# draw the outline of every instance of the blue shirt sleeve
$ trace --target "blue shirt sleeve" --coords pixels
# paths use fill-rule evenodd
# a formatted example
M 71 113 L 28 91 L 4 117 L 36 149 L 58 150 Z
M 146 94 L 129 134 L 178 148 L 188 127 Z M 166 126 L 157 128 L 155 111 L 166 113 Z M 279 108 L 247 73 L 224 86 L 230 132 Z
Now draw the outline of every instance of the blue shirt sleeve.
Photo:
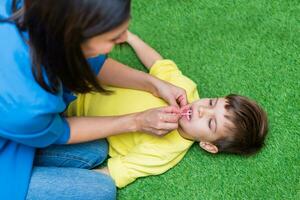
M 59 114 L 55 113 L 51 107 L 48 109 L 44 106 L 38 105 L 40 106 L 27 106 L 32 108 L 30 109 L 24 108 L 24 106 L 19 106 L 16 112 L 14 109 L 9 110 L 12 112 L 0 112 L 5 115 L 5 119 L 0 121 L 0 137 L 1 137 L 29 146 L 40 148 L 48 146 L 52 144 L 62 144 L 66 143 L 69 139 L 70 135 L 70 130 L 68 122 Z M 58 106 L 57 109 L 61 109 L 62 106 Z
M 97 75 L 100 71 L 104 63 L 107 58 L 107 55 L 100 55 L 98 56 L 93 58 L 89 58 L 88 61 L 89 64 L 94 73 Z

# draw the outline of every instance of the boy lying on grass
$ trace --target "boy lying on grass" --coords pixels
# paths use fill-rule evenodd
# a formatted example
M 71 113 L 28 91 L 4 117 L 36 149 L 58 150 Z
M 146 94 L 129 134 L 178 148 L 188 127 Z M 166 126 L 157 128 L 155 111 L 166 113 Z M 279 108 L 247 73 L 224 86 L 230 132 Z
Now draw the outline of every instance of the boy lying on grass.
M 200 99 L 194 82 L 182 74 L 173 61 L 169 60 L 165 60 L 153 49 L 132 33 L 128 32 L 127 42 L 134 50 L 141 61 L 149 70 L 150 74 L 175 85 L 184 88 L 186 91 L 189 104 L 181 108 L 181 117 L 178 122 L 178 129 L 171 132 L 163 137 L 159 137 L 140 132 L 131 132 L 107 138 L 109 145 L 109 153 L 108 166 L 99 170 L 108 174 L 112 177 L 119 188 L 123 187 L 134 181 L 139 177 L 162 174 L 177 164 L 183 157 L 194 142 L 197 142 L 201 148 L 211 153 L 225 152 L 230 153 L 248 155 L 255 153 L 262 148 L 268 129 L 268 125 L 266 113 L 263 110 L 257 103 L 245 97 L 232 94 L 224 97 L 214 98 L 206 98 Z M 72 104 L 68 111 L 68 115 L 87 116 L 110 116 L 127 114 L 141 111 L 152 108 L 162 107 L 168 105 L 161 99 L 156 97 L 149 93 L 141 91 L 107 86 L 105 88 L 114 92 L 112 95 L 94 94 L 89 94 L 79 95 L 77 101 Z

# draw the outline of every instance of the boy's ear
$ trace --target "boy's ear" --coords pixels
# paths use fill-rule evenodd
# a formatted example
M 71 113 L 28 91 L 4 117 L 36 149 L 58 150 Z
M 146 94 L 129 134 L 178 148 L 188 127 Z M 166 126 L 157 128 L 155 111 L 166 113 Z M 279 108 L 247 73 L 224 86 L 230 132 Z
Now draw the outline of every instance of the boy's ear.
M 211 153 L 214 153 L 212 154 L 218 153 L 218 149 L 217 146 L 214 145 L 208 142 L 199 142 L 199 146 L 203 149 Z

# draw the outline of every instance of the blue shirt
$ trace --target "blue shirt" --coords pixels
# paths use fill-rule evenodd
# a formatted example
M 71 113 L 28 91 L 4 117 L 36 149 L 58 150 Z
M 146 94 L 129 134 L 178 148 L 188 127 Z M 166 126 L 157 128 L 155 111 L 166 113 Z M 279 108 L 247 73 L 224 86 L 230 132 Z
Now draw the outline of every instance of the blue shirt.
M 43 89 L 34 79 L 31 69 L 31 60 L 28 47 L 19 33 L 15 25 L 7 23 L 0 23 L 0 72 L 1 76 L 0 81 L 0 175 L 0 200 L 12 199 L 16 200 L 21 199 L 25 199 L 27 192 L 30 179 L 34 156 L 36 148 L 42 148 L 54 144 L 63 144 L 68 141 L 70 133 L 70 129 L 66 120 L 60 115 L 66 108 L 69 103 L 76 98 L 73 94 L 62 86 L 58 94 L 52 94 Z M 87 60 L 96 74 L 99 72 L 106 58 L 104 55 Z M 10 9 L 12 0 L 0 0 L 0 18 L 9 16 L 11 13 Z

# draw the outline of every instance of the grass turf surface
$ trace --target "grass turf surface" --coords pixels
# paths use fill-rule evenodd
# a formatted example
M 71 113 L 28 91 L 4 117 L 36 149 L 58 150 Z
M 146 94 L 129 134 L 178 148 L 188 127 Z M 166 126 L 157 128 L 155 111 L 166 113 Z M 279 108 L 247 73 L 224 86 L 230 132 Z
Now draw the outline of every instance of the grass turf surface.
M 184 73 L 197 83 L 201 97 L 208 97 L 223 96 L 229 93 L 236 93 L 248 96 L 256 100 L 266 109 L 269 118 L 270 130 L 266 142 L 266 147 L 257 155 L 247 158 L 231 155 L 211 155 L 200 150 L 195 144 L 190 150 L 182 161 L 175 167 L 162 175 L 142 178 L 118 192 L 118 199 L 122 200 L 149 199 L 273 199 L 300 199 L 300 159 L 299 155 L 300 139 L 299 135 L 300 103 L 300 60 L 299 56 L 300 34 L 300 1 L 286 0 L 254 0 L 250 1 L 242 0 L 215 1 L 201 0 L 133 0 L 132 9 L 132 19 L 130 30 L 137 34 L 157 50 L 166 58 L 173 59 Z M 123 48 L 117 48 L 112 52 L 111 56 L 133 67 L 144 70 L 133 52 L 127 45 Z

